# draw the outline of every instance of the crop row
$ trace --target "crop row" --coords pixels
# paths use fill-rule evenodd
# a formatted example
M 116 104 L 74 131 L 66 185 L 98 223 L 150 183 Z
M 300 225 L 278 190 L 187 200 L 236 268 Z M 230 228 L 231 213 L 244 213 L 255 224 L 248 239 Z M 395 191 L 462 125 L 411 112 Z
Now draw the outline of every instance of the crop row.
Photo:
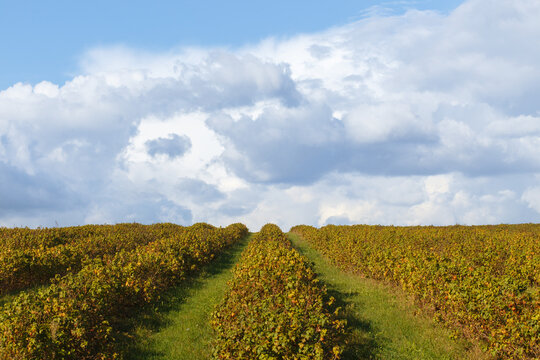
M 359 273 L 372 278 L 385 280 L 400 284 L 407 291 L 415 295 L 419 302 L 433 310 L 436 318 L 457 329 L 469 337 L 482 340 L 487 350 L 498 358 L 540 358 L 540 225 L 525 225 L 426 227 L 340 226 L 329 225 L 319 229 L 308 226 L 297 226 L 290 230 L 300 235 L 325 256 L 342 269 Z
M 97 257 L 112 256 L 121 250 L 130 250 L 176 232 L 182 231 L 182 226 L 170 224 L 157 224 L 147 226 L 138 224 L 98 225 L 81 226 L 79 234 L 74 226 L 68 230 L 58 229 L 51 229 L 65 236 L 56 238 L 59 244 L 49 247 L 51 236 L 38 245 L 35 238 L 43 240 L 42 233 L 44 229 L 34 230 L 35 239 L 27 235 L 27 239 L 35 244 L 31 247 L 23 247 L 19 249 L 7 249 L 0 253 L 0 295 L 38 285 L 44 284 L 57 275 L 65 275 L 68 271 L 75 272 L 80 270 L 84 262 Z
M 33 292 L 23 292 L 0 308 L 0 359 L 109 359 L 120 358 L 115 340 L 119 328 L 126 317 L 133 313 L 133 309 L 156 300 L 163 291 L 185 279 L 189 274 L 211 260 L 218 253 L 247 234 L 247 228 L 241 224 L 234 224 L 224 228 L 218 228 L 205 224 L 196 224 L 183 230 L 128 251 L 123 249 L 110 258 L 96 258 L 89 262 L 78 272 L 55 278 L 50 286 Z
M 39 228 L 35 229 L 25 228 L 10 228 L 0 227 L 0 253 L 8 252 L 13 250 L 22 249 L 29 249 L 37 247 L 45 248 L 68 243 L 83 238 L 89 237 L 95 235 L 101 235 L 120 227 L 128 227 L 132 224 L 119 224 L 117 225 L 90 225 L 67 227 Z
M 309 263 L 292 247 L 290 242 L 276 225 L 266 224 L 248 245 L 234 271 L 234 275 L 224 299 L 212 316 L 212 324 L 216 333 L 214 352 L 214 359 L 339 359 L 343 349 L 341 345 L 345 321 L 338 318 L 339 309 L 333 305 L 334 299 L 327 296 L 326 290 L 319 282 Z

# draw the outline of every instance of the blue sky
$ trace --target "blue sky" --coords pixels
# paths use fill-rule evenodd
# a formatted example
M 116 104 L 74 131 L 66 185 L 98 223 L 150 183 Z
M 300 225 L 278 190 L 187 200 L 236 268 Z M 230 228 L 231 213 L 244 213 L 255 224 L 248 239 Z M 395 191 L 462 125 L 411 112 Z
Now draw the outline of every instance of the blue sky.
M 200 0 L 196 1 L 103 1 L 74 1 L 64 0 L 42 1 L 12 1 L 0 0 L 0 42 L 1 46 L 0 69 L 0 88 L 5 88 L 17 82 L 35 83 L 45 80 L 62 83 L 77 73 L 79 58 L 87 49 L 98 46 L 123 44 L 131 47 L 156 51 L 187 45 L 204 46 L 212 45 L 237 46 L 255 42 L 270 36 L 290 36 L 303 32 L 321 31 L 329 27 L 341 25 L 356 20 L 364 15 L 365 11 L 375 6 L 401 12 L 408 8 L 431 9 L 447 13 L 462 1 L 431 1 L 427 0 L 403 2 L 360 1 L 344 0 L 337 3 L 325 1 L 273 1 L 269 2 Z
M 242 221 L 253 230 L 270 221 L 286 228 L 298 224 L 357 223 L 407 225 L 482 224 L 540 222 L 540 22 L 540 3 L 536 0 L 502 0 L 358 2 L 344 1 L 330 6 L 328 2 L 274 2 L 263 5 L 252 2 L 160 2 L 152 6 L 135 1 L 100 2 L 0 2 L 0 226 L 44 226 L 126 222 L 173 222 L 183 224 L 203 221 L 218 225 Z

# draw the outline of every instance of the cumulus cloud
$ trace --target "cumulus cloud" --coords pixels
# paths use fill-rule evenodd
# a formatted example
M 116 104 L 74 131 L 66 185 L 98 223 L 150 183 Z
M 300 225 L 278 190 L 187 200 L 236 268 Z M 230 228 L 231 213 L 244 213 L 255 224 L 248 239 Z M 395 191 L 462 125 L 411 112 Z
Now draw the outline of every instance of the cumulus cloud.
M 186 178 L 182 178 L 178 180 L 178 191 L 182 193 L 184 197 L 191 197 L 196 201 L 200 203 L 211 203 L 222 199 L 226 196 L 216 187 L 198 179 Z
M 9 165 L 0 162 L 0 216 L 12 215 L 30 212 L 34 214 L 41 211 L 48 211 L 58 209 L 63 210 L 67 210 L 71 207 L 77 206 L 78 200 L 77 194 L 71 192 L 62 186 L 63 184 L 48 176 L 43 176 L 39 173 L 31 175 Z
M 159 54 L 121 47 L 100 47 L 81 55 L 80 73 L 62 86 L 45 81 L 34 85 L 18 83 L 0 92 L 0 225 L 43 225 L 97 222 L 137 221 L 210 222 L 218 225 L 242 220 L 255 228 L 271 220 L 285 227 L 300 223 L 463 224 L 540 221 L 538 196 L 540 168 L 540 107 L 536 98 L 540 90 L 540 3 L 532 0 L 506 1 L 468 0 L 448 14 L 414 10 L 398 15 L 379 11 L 367 12 L 361 20 L 320 32 L 277 39 L 271 38 L 238 49 L 186 48 Z
M 209 118 L 207 122 L 208 126 L 224 138 L 228 145 L 221 158 L 233 173 L 251 182 L 279 183 L 304 183 L 316 180 L 333 168 L 345 151 L 339 141 L 344 137 L 343 125 L 332 116 L 331 108 L 323 104 L 306 104 L 306 105 L 290 108 L 275 106 L 262 109 L 262 113 L 255 118 L 245 115 L 235 121 L 232 117 L 226 114 L 218 114 Z

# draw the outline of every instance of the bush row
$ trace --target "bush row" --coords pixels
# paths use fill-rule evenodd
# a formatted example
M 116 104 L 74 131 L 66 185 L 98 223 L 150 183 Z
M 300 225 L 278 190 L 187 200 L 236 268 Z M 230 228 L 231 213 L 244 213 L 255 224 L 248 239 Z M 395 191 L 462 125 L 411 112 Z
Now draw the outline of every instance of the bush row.
M 131 251 L 121 250 L 113 257 L 107 259 L 97 258 L 88 263 L 77 273 L 69 273 L 63 277 L 57 277 L 49 287 L 33 292 L 24 292 L 0 308 L 0 359 L 113 359 L 121 357 L 117 350 L 115 336 L 122 321 L 138 307 L 156 300 L 165 289 L 185 279 L 187 275 L 212 259 L 218 253 L 247 234 L 247 228 L 241 224 L 234 224 L 222 229 L 205 224 L 196 224 L 179 232 L 138 247 Z
M 214 352 L 214 359 L 339 359 L 342 352 L 341 342 L 344 329 L 344 321 L 338 318 L 339 309 L 333 306 L 334 299 L 327 296 L 326 290 L 319 282 L 309 263 L 292 247 L 290 242 L 276 225 L 267 224 L 255 236 L 242 255 L 241 259 L 234 271 L 234 278 L 230 283 L 225 298 L 213 314 L 211 322 L 216 333 Z
M 0 255 L 0 295 L 38 285 L 46 283 L 57 274 L 63 275 L 70 271 L 75 272 L 79 271 L 85 261 L 98 257 L 111 256 L 121 250 L 130 250 L 173 233 L 181 231 L 182 226 L 170 224 L 159 224 L 146 226 L 139 224 L 120 224 L 116 225 L 90 225 L 78 227 L 51 229 L 48 233 L 43 229 L 24 231 L 24 238 L 34 246 L 23 245 L 19 248 L 6 248 Z M 15 234 L 20 233 L 21 229 L 13 229 Z M 35 234 L 34 239 L 28 234 Z M 18 243 L 15 239 L 12 244 Z
M 14 250 L 27 249 L 38 247 L 45 248 L 65 244 L 78 239 L 106 233 L 115 227 L 128 227 L 132 224 L 119 224 L 117 225 L 90 225 L 67 227 L 39 228 L 34 229 L 26 228 L 10 228 L 0 227 L 0 254 Z
M 540 358 L 540 225 L 525 225 L 426 227 L 338 226 L 331 225 L 318 229 L 308 226 L 297 226 L 292 229 L 342 269 L 357 272 L 373 278 L 385 280 L 400 284 L 407 291 L 415 295 L 420 302 L 433 310 L 436 318 L 443 321 L 469 337 L 482 340 L 486 349 L 499 358 Z

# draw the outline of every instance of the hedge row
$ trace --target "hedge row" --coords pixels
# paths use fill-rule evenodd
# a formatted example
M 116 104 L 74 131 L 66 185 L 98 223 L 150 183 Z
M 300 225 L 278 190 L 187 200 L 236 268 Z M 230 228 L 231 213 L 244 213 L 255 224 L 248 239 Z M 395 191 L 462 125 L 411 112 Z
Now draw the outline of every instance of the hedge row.
M 139 224 L 119 224 L 117 225 L 90 225 L 66 229 L 50 229 L 50 233 L 44 230 L 30 230 L 25 237 L 29 242 L 33 243 L 33 247 L 23 246 L 19 249 L 7 248 L 0 255 L 0 295 L 46 283 L 57 275 L 64 275 L 68 272 L 76 272 L 80 270 L 84 262 L 97 257 L 111 256 L 122 250 L 130 250 L 160 238 L 166 237 L 175 232 L 182 231 L 182 226 L 170 224 L 143 225 Z M 18 229 L 14 229 L 14 233 L 19 233 Z M 35 237 L 31 238 L 32 231 Z M 59 243 L 54 246 L 49 246 L 55 243 Z M 43 236 L 44 232 L 48 236 Z
M 327 296 L 326 290 L 319 282 L 309 263 L 292 247 L 290 242 L 276 225 L 266 224 L 254 238 L 243 253 L 240 261 L 234 271 L 234 277 L 224 299 L 212 316 L 211 322 L 216 333 L 214 352 L 214 359 L 339 359 L 343 349 L 341 345 L 344 331 L 344 321 L 338 318 L 339 309 L 333 306 L 334 299 Z
M 357 272 L 376 279 L 381 279 L 400 284 L 406 290 L 415 295 L 420 302 L 434 311 L 436 317 L 469 337 L 483 340 L 486 349 L 498 358 L 524 359 L 540 357 L 540 225 L 522 224 L 524 225 L 425 227 L 338 226 L 329 225 L 319 229 L 308 226 L 298 226 L 291 229 L 307 240 L 310 244 L 342 269 Z
M 130 251 L 121 250 L 113 257 L 105 260 L 98 258 L 85 265 L 78 273 L 70 273 L 63 277 L 57 277 L 49 287 L 35 292 L 24 292 L 0 309 L 0 359 L 113 359 L 121 357 L 116 348 L 115 334 L 124 319 L 132 313 L 134 308 L 156 300 L 164 290 L 186 278 L 188 274 L 211 260 L 218 253 L 247 234 L 247 228 L 241 224 L 234 224 L 223 229 L 204 224 L 196 224 L 183 231 L 136 248 Z

